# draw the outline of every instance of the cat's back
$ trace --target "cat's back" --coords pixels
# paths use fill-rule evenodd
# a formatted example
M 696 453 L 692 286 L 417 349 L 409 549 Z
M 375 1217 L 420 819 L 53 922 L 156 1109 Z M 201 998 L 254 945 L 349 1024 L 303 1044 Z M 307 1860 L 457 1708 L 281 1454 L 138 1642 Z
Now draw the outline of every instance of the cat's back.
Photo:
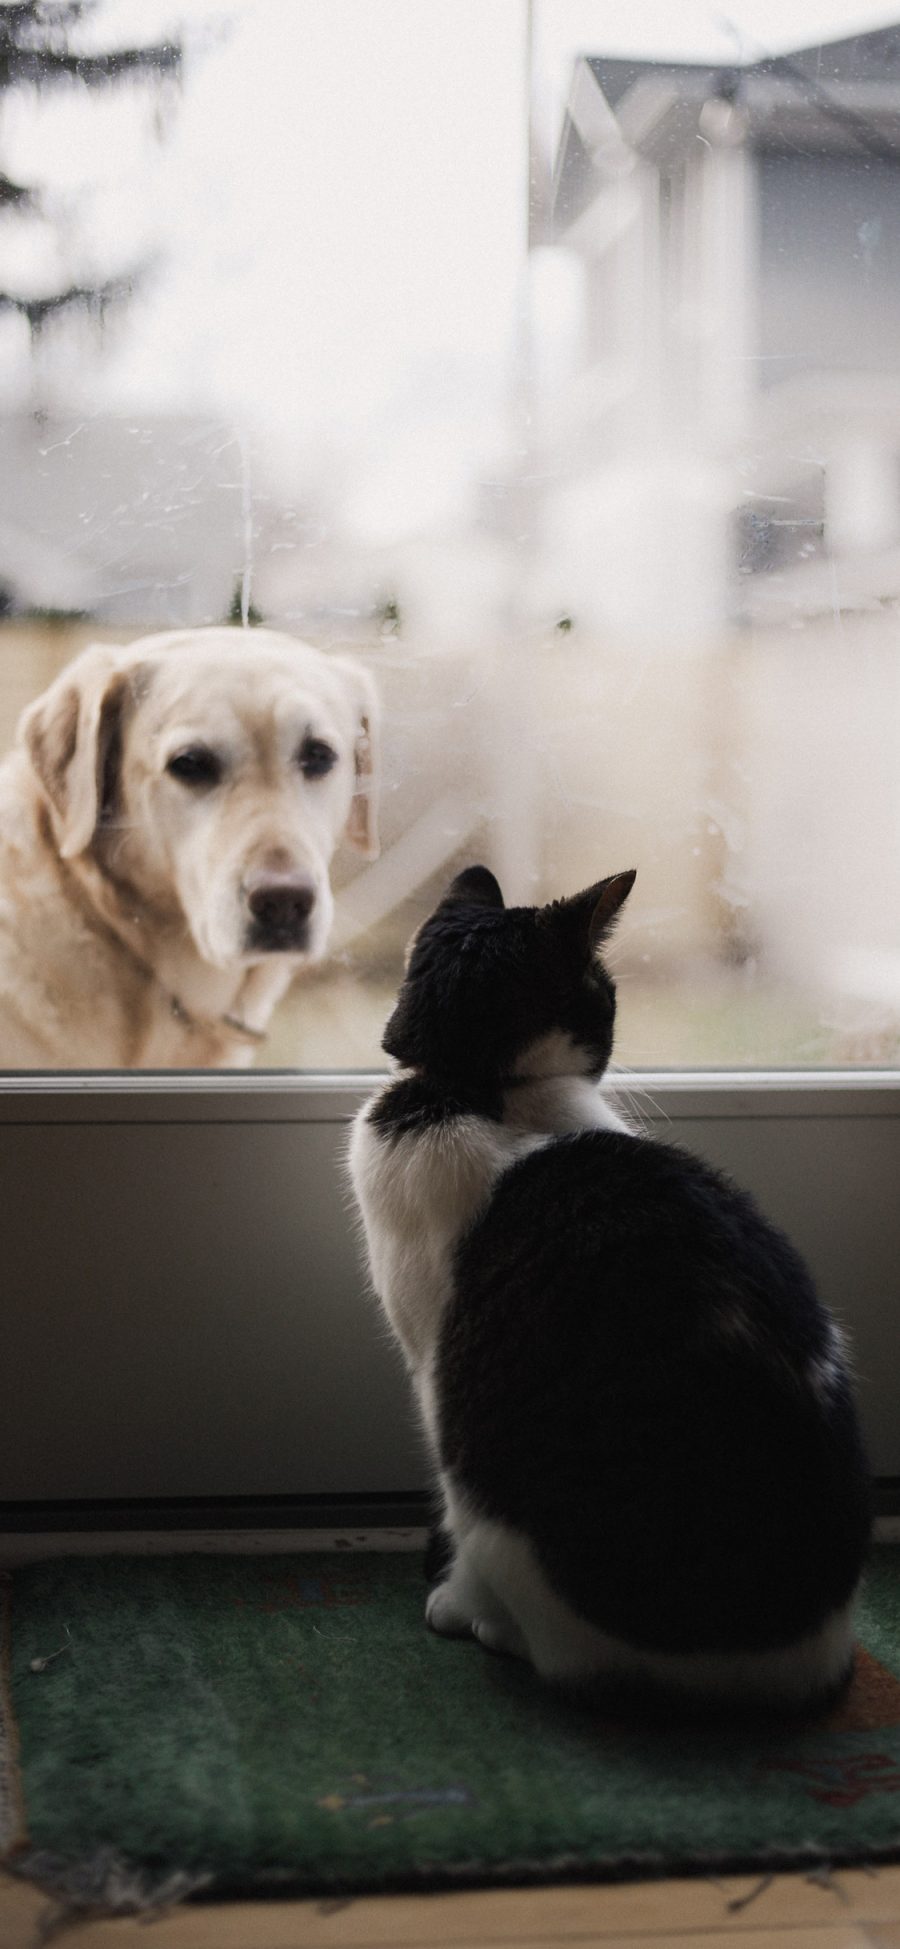
M 868 1521 L 864 1463 L 839 1342 L 800 1255 L 727 1177 L 673 1146 L 601 1129 L 557 1139 L 507 1170 L 456 1252 L 454 1294 L 445 1316 L 438 1360 L 442 1459 L 455 1480 L 465 1483 L 484 1510 L 534 1537 L 558 1587 L 581 1614 L 635 1642 L 653 1640 L 657 1580 L 665 1571 L 668 1648 L 696 1645 L 698 1628 L 712 1642 L 777 1642 L 814 1624 L 828 1604 L 841 1602 L 857 1577 Z
M 788 1300 L 793 1314 L 802 1315 L 815 1301 L 806 1266 L 789 1240 L 763 1216 L 753 1199 L 713 1166 L 676 1146 L 609 1128 L 593 1128 L 559 1136 L 515 1162 L 495 1184 L 491 1201 L 459 1249 L 460 1276 L 485 1275 L 494 1261 L 500 1275 L 539 1265 L 543 1278 L 585 1279 L 591 1293 L 598 1278 L 609 1296 L 623 1277 L 634 1300 L 640 1287 L 642 1301 L 666 1312 L 679 1303 L 727 1305 L 745 1283 L 763 1312 L 777 1299 L 779 1326 L 785 1326 L 780 1302 Z M 716 1281 L 727 1274 L 727 1289 Z
M 560 1136 L 509 1165 L 458 1244 L 454 1262 L 454 1300 L 445 1324 L 446 1344 L 509 1359 L 515 1346 L 541 1348 L 546 1374 L 561 1366 L 571 1388 L 578 1359 L 593 1388 L 604 1387 L 611 1372 L 620 1405 L 632 1389 L 643 1401 L 660 1391 L 669 1400 L 677 1373 L 689 1398 L 707 1370 L 745 1395 L 752 1388 L 820 1381 L 824 1393 L 829 1360 L 836 1384 L 842 1377 L 836 1329 L 820 1304 L 805 1262 L 786 1236 L 765 1218 L 753 1199 L 712 1166 L 675 1146 L 605 1128 Z

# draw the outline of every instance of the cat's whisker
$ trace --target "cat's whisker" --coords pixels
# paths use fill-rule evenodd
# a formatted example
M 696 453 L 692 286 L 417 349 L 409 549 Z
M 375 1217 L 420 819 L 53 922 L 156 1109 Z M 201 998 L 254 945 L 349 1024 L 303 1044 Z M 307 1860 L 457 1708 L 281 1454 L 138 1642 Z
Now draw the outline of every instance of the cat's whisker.
M 646 1105 L 652 1111 L 653 1117 L 667 1124 L 671 1120 L 667 1112 L 638 1079 L 639 1073 L 614 1060 L 608 1067 L 606 1075 L 615 1086 L 614 1096 L 617 1102 L 621 1104 L 627 1117 L 632 1117 L 644 1135 L 648 1134 Z M 622 1087 L 623 1080 L 627 1082 L 627 1087 Z

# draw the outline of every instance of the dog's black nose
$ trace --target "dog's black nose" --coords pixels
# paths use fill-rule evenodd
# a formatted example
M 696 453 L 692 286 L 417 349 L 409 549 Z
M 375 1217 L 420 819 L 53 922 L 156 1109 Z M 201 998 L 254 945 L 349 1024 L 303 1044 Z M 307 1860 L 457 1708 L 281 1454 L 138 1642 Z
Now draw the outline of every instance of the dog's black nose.
M 245 887 L 248 908 L 252 919 L 251 944 L 262 949 L 302 949 L 306 944 L 309 917 L 316 900 L 315 886 L 309 878 L 299 874 L 271 872 L 249 877 Z

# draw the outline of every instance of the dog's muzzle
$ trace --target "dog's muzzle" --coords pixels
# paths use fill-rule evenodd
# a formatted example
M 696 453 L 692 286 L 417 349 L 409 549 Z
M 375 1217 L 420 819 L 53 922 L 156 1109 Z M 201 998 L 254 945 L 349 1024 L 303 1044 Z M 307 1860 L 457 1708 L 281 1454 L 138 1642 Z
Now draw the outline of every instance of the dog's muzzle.
M 316 887 L 308 875 L 285 873 L 252 874 L 245 883 L 244 892 L 250 918 L 246 940 L 248 952 L 303 952 L 309 947 L 310 917 L 316 901 Z

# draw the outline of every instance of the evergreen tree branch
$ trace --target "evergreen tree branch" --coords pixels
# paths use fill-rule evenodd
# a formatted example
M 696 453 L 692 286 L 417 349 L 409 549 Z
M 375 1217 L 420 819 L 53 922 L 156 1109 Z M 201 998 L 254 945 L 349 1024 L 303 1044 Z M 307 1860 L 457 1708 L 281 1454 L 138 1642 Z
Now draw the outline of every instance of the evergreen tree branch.
M 48 322 L 64 312 L 79 309 L 102 317 L 108 307 L 133 296 L 136 281 L 143 273 L 143 268 L 124 276 L 109 280 L 98 286 L 71 286 L 66 290 L 43 297 L 30 297 L 0 289 L 0 312 L 14 310 L 27 319 L 32 335 L 38 335 Z
M 30 85 L 40 88 L 79 80 L 89 86 L 110 85 L 130 76 L 157 79 L 167 76 L 179 77 L 183 66 L 183 52 L 180 46 L 169 42 L 156 45 L 90 54 L 40 47 L 0 47 L 0 91 L 9 86 Z
M 0 210 L 14 207 L 24 210 L 35 206 L 36 199 L 33 191 L 25 186 L 15 182 L 4 174 L 0 173 Z

